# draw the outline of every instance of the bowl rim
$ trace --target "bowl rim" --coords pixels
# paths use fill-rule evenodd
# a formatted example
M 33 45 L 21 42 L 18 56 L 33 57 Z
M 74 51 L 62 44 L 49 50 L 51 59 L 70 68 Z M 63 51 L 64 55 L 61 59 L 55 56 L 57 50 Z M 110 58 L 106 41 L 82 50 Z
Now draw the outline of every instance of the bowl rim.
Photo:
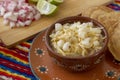
M 50 50 L 51 53 L 49 54 L 53 54 L 58 57 L 65 59 L 69 59 L 69 60 L 73 59 L 77 60 L 75 59 L 80 59 L 91 58 L 96 56 L 100 54 L 104 51 L 105 51 L 106 47 L 107 49 L 108 39 L 109 41 L 108 33 L 106 29 L 101 23 L 94 19 L 89 17 L 81 16 L 72 16 L 64 18 L 63 18 L 59 20 L 58 20 L 51 25 L 47 30 L 45 34 L 45 43 L 48 50 Z M 50 33 L 52 28 L 54 28 L 55 23 L 60 23 L 66 21 L 64 20 L 74 19 L 77 18 L 85 18 L 89 20 L 90 20 L 89 23 L 91 21 L 92 22 L 96 23 L 98 26 L 104 28 L 102 29 L 106 37 L 105 42 L 104 40 L 104 44 L 102 48 L 103 49 L 101 49 L 94 53 L 90 55 L 84 56 L 78 56 L 74 57 L 70 56 L 64 56 L 60 54 L 53 50 L 54 49 L 50 46 L 49 39 L 49 33 Z

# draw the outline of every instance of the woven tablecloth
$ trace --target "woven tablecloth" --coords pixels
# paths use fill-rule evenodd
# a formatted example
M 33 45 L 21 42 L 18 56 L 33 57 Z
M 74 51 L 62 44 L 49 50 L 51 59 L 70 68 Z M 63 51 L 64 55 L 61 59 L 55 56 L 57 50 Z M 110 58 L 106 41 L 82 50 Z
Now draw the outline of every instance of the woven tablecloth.
M 30 39 L 30 40 L 20 43 L 22 44 L 16 45 L 15 47 L 9 48 L 11 49 L 6 48 L 4 44 L 0 43 L 0 80 L 37 80 L 37 79 L 33 74 L 31 70 L 28 58 L 29 56 L 29 51 L 31 44 L 33 40 L 34 39 Z M 120 10 L 119 2 L 115 3 L 111 3 L 107 5 L 109 7 L 117 11 Z
M 29 50 L 33 39 L 27 41 L 25 42 L 20 43 L 22 44 L 16 45 L 16 46 L 9 49 L 5 48 L 6 47 L 2 44 L 1 43 L 0 50 L 0 77 L 4 79 L 2 80 L 37 80 L 35 76 L 33 74 L 30 68 L 29 62 L 28 60 L 29 54 Z

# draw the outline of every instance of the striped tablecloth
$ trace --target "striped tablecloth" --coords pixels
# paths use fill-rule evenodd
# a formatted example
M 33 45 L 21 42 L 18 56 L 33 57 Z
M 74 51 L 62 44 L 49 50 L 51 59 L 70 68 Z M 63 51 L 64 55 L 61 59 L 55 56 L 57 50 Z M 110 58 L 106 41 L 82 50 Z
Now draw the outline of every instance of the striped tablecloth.
M 28 59 L 29 55 L 29 51 L 31 44 L 33 40 L 32 38 L 31 40 L 29 40 L 9 49 L 5 48 L 6 47 L 2 44 L 0 44 L 0 80 L 37 80 L 37 79 L 33 74 L 30 68 L 30 65 Z M 107 5 L 109 7 L 117 11 L 119 11 L 120 10 L 120 6 L 118 2 L 113 2 L 115 3 L 111 3 Z
M 0 77 L 4 79 L 2 80 L 37 80 L 35 76 L 33 74 L 30 68 L 30 66 L 28 60 L 29 54 L 29 50 L 32 42 L 32 38 L 31 40 L 29 40 L 18 45 L 16 45 L 16 46 L 9 49 L 5 48 L 2 44 L 2 46 L 0 46 Z

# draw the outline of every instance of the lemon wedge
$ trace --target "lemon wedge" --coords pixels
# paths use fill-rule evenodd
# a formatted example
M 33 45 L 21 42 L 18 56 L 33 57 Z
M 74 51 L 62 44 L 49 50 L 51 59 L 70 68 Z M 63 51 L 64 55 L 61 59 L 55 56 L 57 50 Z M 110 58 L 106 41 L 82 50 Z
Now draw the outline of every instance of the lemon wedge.
M 50 15 L 54 13 L 56 10 L 57 8 L 58 7 L 50 3 L 45 0 L 39 0 L 37 4 L 37 8 L 40 12 L 42 14 L 46 15 Z

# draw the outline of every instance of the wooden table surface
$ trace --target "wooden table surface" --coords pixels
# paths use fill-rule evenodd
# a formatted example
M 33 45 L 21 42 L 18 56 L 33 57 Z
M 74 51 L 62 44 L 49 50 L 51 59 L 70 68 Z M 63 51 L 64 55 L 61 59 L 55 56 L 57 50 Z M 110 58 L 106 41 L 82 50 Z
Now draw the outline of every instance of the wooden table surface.
M 58 10 L 54 15 L 50 16 L 42 16 L 42 18 L 40 20 L 36 21 L 33 22 L 29 27 L 25 27 L 19 28 L 10 29 L 9 26 L 5 26 L 3 23 L 3 19 L 1 16 L 0 21 L 0 40 L 1 38 L 3 42 L 9 47 L 10 47 L 24 40 L 28 39 L 34 35 L 45 29 L 51 25 L 51 24 L 60 19 L 65 17 L 78 15 L 81 11 L 81 10 L 86 8 L 88 7 L 100 5 L 104 4 L 111 1 L 112 0 L 64 0 L 64 3 L 63 3 L 58 6 Z

